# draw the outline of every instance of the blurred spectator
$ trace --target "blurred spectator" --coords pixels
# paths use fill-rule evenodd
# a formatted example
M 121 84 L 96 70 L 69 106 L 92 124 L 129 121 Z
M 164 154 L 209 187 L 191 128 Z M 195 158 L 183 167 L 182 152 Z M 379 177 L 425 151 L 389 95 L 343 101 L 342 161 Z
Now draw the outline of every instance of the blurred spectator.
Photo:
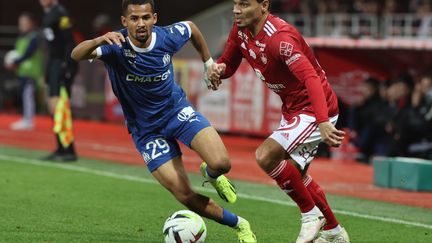
M 15 44 L 15 50 L 18 56 L 11 62 L 5 62 L 5 68 L 9 70 L 15 70 L 18 78 L 21 83 L 22 105 L 23 117 L 19 120 L 11 124 L 10 128 L 13 130 L 28 130 L 33 129 L 34 125 L 33 119 L 35 112 L 35 90 L 36 82 L 42 78 L 43 74 L 43 59 L 36 29 L 36 22 L 32 13 L 24 12 L 18 17 L 18 26 L 20 34 Z
M 92 24 L 93 28 L 93 35 L 95 36 L 99 36 L 104 35 L 104 34 L 113 30 L 112 22 L 110 16 L 106 14 L 98 14 L 93 20 Z
M 432 159 L 432 80 L 432 74 L 427 74 L 422 76 L 419 82 L 415 84 L 414 90 L 412 93 L 410 105 L 401 110 L 394 123 L 393 143 L 388 155 L 395 156 L 409 156 L 420 157 L 428 159 Z
M 432 12 L 431 5 L 430 1 L 424 0 L 420 1 L 416 9 L 416 15 L 417 21 L 415 21 L 414 26 L 416 29 L 415 33 L 416 33 L 418 37 L 427 37 L 432 35 Z
M 389 133 L 385 131 L 385 127 L 391 120 L 395 112 L 383 99 L 383 98 L 380 94 L 380 82 L 376 78 L 370 77 L 360 84 L 359 89 L 362 95 L 360 100 L 355 104 L 352 110 L 353 114 L 352 115 L 353 128 L 356 135 L 355 143 L 358 147 L 360 151 L 360 156 L 358 159 L 363 162 L 369 163 L 371 156 L 376 155 L 382 155 L 386 154 L 391 140 L 391 137 Z

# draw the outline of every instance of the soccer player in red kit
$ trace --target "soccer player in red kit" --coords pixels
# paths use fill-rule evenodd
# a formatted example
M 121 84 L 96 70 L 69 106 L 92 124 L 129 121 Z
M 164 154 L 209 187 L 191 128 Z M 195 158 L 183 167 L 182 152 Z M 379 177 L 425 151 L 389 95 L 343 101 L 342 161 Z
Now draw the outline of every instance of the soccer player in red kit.
M 269 136 L 259 147 L 256 152 L 256 159 L 261 168 L 297 203 L 301 212 L 301 229 L 296 242 L 349 242 L 349 238 L 345 229 L 340 225 L 328 204 L 324 192 L 316 182 L 307 173 L 307 169 L 316 152 L 318 143 L 322 141 L 332 146 L 339 146 L 344 138 L 344 132 L 336 129 L 335 125 L 338 115 L 337 98 L 326 78 L 325 73 L 316 60 L 311 49 L 297 30 L 283 20 L 269 13 L 269 0 L 234 0 L 233 10 L 235 23 L 232 28 L 222 55 L 207 71 L 207 85 L 215 91 L 221 83 L 221 79 L 231 77 L 244 57 L 252 67 L 257 75 L 266 85 L 270 89 L 280 96 L 283 103 L 280 127 Z

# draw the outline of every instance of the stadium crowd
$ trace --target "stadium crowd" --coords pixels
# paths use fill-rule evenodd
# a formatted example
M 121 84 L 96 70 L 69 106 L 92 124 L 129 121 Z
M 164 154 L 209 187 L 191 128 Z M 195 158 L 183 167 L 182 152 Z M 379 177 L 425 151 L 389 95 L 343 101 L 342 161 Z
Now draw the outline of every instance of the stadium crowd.
M 372 156 L 376 155 L 381 156 L 397 156 L 416 157 L 428 159 L 432 159 L 432 73 L 424 73 L 416 77 L 410 74 L 406 73 L 392 79 L 381 81 L 375 78 L 371 77 L 367 79 L 361 84 L 359 88 L 362 94 L 361 98 L 355 103 L 348 108 L 344 109 L 346 113 L 346 124 L 352 133 L 351 140 L 356 145 L 359 150 L 358 160 L 369 163 Z
M 383 15 L 387 14 L 406 13 L 414 13 L 422 15 L 432 13 L 432 1 L 428 0 L 411 0 L 407 1 L 387 0 L 330 0 L 326 1 L 312 0 L 274 0 L 272 3 L 272 8 L 279 13 L 299 13 L 308 15 L 312 15 L 334 13 L 361 14 Z
M 311 22 L 315 29 L 322 28 L 317 26 L 323 22 L 335 24 L 328 29 L 333 36 L 345 35 L 335 26 L 342 25 L 346 25 L 347 28 L 354 26 L 353 22 L 359 20 L 360 30 L 358 33 L 350 33 L 351 37 L 359 38 L 365 36 L 370 37 L 383 38 L 389 35 L 394 36 L 413 36 L 423 38 L 432 36 L 432 1 L 428 0 L 411 0 L 407 1 L 385 0 L 331 0 L 327 1 L 309 0 L 275 0 L 272 7 L 277 14 L 282 15 L 299 15 L 301 20 L 297 20 L 299 25 L 304 25 Z M 324 21 L 316 18 L 318 16 L 327 16 L 328 21 Z M 317 33 L 312 32 L 310 36 L 315 36 L 320 34 L 317 29 Z M 373 32 L 368 27 L 375 28 L 380 31 Z M 305 18 L 310 20 L 305 22 Z

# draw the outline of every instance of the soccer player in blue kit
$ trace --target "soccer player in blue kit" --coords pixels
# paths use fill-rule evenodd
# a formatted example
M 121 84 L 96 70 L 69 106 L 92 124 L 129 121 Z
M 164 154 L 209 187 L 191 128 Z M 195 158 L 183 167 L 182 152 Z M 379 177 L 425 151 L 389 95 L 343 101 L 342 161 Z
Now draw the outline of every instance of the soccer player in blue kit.
M 209 198 L 193 191 L 184 168 L 177 139 L 198 153 L 205 162 L 200 167 L 202 174 L 215 188 L 220 196 L 226 201 L 232 203 L 236 201 L 235 189 L 227 178 L 223 175 L 229 171 L 231 166 L 227 151 L 219 135 L 206 118 L 192 107 L 182 89 L 174 80 L 172 57 L 190 38 L 194 47 L 200 55 L 206 69 L 214 64 L 204 38 L 196 25 L 189 21 L 176 23 L 165 27 L 155 26 L 157 19 L 153 0 L 123 0 L 121 21 L 125 28 L 117 32 L 109 32 L 102 36 L 82 42 L 74 48 L 71 55 L 74 60 L 82 60 L 98 58 L 104 62 L 109 74 L 113 90 L 122 107 L 128 129 L 137 148 L 153 176 L 185 206 L 200 215 L 236 229 L 239 242 L 257 242 L 248 221 L 225 209 Z

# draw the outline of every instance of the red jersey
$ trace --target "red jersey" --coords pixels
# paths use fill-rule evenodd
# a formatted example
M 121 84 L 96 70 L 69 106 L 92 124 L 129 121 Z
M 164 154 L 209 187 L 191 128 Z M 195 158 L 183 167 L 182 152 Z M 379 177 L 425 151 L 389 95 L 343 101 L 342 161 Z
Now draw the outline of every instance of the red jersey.
M 227 66 L 225 73 L 222 78 L 227 78 L 233 75 L 237 69 L 243 57 L 247 60 L 254 70 L 256 74 L 266 85 L 269 88 L 279 95 L 282 101 L 282 113 L 287 120 L 296 115 L 302 113 L 315 116 L 318 124 L 328 120 L 329 118 L 338 114 L 338 109 L 337 98 L 326 78 L 325 73 L 315 58 L 311 49 L 297 30 L 283 20 L 270 14 L 269 14 L 266 19 L 262 28 L 254 38 L 247 28 L 238 28 L 237 24 L 234 24 L 227 41 L 223 55 L 218 59 L 217 63 L 225 63 Z

